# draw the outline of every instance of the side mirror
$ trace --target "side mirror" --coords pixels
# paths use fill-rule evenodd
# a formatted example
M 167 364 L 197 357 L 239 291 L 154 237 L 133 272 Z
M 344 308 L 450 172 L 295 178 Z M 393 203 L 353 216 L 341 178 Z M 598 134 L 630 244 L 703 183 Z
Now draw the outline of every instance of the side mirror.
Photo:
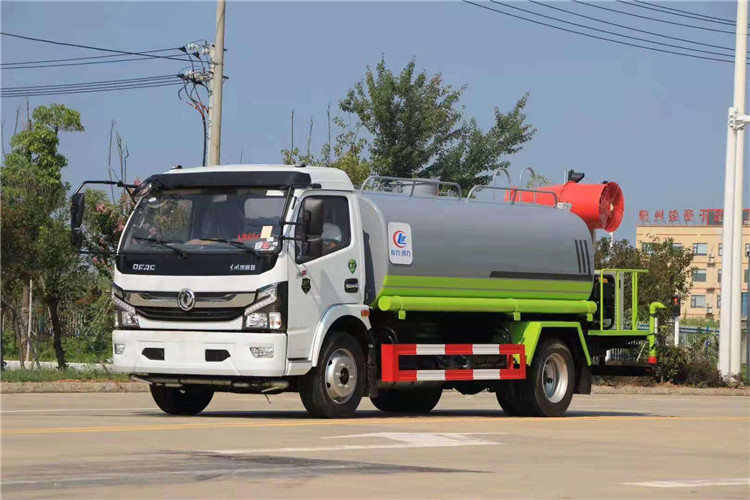
M 321 237 L 323 230 L 325 211 L 323 201 L 322 199 L 309 198 L 305 200 L 303 211 L 303 237 L 307 240 Z
M 307 260 L 317 259 L 323 255 L 323 242 L 321 237 L 317 236 L 315 237 L 309 237 L 303 244 L 305 247 L 305 255 Z
M 323 200 L 314 198 L 307 198 L 304 202 L 302 209 L 301 242 L 305 261 L 315 259 L 323 255 L 323 243 L 322 239 L 325 211 Z
M 82 226 L 85 203 L 85 193 L 75 193 L 71 199 L 71 245 L 77 249 L 81 249 L 83 242 L 83 235 L 81 227 Z

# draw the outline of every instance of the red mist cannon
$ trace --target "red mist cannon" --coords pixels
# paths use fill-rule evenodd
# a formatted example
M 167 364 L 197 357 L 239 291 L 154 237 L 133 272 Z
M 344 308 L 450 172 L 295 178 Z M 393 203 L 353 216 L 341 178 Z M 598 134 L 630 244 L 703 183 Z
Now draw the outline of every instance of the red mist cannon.
M 618 228 L 622 220 L 624 212 L 624 197 L 621 189 L 617 183 L 611 182 L 605 182 L 601 184 L 579 184 L 585 174 L 569 171 L 568 180 L 565 184 L 540 187 L 536 191 L 555 193 L 559 203 L 570 203 L 571 211 L 583 219 L 590 230 L 601 229 L 607 232 L 612 232 Z M 533 203 L 550 206 L 554 205 L 554 198 L 537 192 L 525 191 L 518 191 L 511 189 L 505 193 L 505 201 L 515 202 Z

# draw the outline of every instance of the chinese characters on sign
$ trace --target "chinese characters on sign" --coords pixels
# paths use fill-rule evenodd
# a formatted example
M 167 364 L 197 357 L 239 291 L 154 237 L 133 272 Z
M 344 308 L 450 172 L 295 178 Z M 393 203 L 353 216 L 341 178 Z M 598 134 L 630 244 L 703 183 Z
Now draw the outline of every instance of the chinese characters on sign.
M 665 221 L 665 209 L 656 209 L 652 214 L 647 210 L 639 210 L 638 215 L 638 219 L 639 225 L 689 225 L 712 226 L 720 226 L 723 222 L 723 209 L 701 209 L 697 211 L 697 217 L 694 209 L 685 209 L 681 211 L 674 209 L 670 209 L 666 212 L 667 216 Z M 750 219 L 750 208 L 743 210 L 743 224 L 747 224 Z

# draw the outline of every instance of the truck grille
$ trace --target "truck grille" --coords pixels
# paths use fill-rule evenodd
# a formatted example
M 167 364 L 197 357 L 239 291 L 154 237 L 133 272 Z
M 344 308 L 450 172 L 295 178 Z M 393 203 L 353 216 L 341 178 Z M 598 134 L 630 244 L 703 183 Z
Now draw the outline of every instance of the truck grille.
M 138 314 L 148 319 L 160 321 L 231 321 L 241 316 L 244 312 L 244 308 L 196 308 L 188 312 L 186 312 L 178 308 L 164 307 L 138 307 L 136 309 Z

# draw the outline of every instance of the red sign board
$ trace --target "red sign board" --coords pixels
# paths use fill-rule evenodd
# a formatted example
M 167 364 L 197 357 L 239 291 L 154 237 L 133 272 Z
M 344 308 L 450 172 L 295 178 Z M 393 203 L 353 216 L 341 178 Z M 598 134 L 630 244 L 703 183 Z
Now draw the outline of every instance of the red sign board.
M 639 225 L 652 225 L 656 226 L 667 225 L 688 225 L 711 226 L 721 226 L 723 223 L 723 209 L 701 209 L 697 211 L 690 209 L 684 209 L 681 214 L 678 209 L 656 209 L 652 213 L 647 210 L 639 210 L 638 215 Z M 747 225 L 750 220 L 750 209 L 743 209 L 743 225 Z M 665 220 L 665 212 L 667 216 Z

